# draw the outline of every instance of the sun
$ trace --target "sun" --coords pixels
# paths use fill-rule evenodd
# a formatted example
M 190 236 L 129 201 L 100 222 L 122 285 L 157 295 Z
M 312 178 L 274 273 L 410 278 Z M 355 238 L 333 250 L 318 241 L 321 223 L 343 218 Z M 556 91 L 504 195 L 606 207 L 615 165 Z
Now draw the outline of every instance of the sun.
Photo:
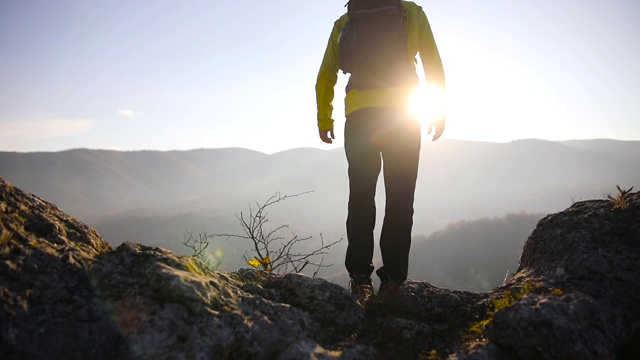
M 410 96 L 407 104 L 409 112 L 413 116 L 423 124 L 427 125 L 436 121 L 442 118 L 446 111 L 446 97 L 444 91 L 439 86 L 422 84 L 416 88 Z

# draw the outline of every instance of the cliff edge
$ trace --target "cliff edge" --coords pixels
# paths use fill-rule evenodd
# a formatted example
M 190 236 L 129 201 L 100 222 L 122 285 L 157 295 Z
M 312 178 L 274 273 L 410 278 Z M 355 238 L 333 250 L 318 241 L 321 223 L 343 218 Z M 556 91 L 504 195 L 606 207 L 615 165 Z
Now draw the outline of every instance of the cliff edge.
M 640 359 L 640 192 L 629 194 L 620 202 L 605 200 L 582 201 L 561 212 L 543 218 L 525 244 L 517 273 L 503 285 L 483 294 L 437 288 L 424 281 L 407 281 L 395 298 L 360 306 L 346 289 L 336 284 L 298 274 L 278 275 L 244 268 L 234 273 L 211 272 L 191 257 L 178 255 L 167 250 L 128 242 L 113 249 L 96 231 L 63 212 L 54 205 L 20 190 L 0 177 L 0 359 L 456 359 Z

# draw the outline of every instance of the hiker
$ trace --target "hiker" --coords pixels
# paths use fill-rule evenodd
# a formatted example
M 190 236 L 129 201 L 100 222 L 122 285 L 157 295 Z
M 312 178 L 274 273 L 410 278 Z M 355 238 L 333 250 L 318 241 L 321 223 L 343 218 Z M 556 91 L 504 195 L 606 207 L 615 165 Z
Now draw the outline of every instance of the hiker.
M 380 281 L 379 294 L 395 292 L 407 278 L 413 216 L 413 206 L 421 142 L 420 123 L 407 110 L 408 99 L 419 83 L 416 71 L 416 54 L 420 54 L 427 85 L 435 86 L 444 92 L 444 72 L 440 56 L 427 18 L 422 8 L 413 2 L 396 0 L 350 0 L 345 14 L 335 21 L 316 81 L 317 119 L 320 139 L 327 144 L 335 140 L 332 115 L 334 90 L 339 70 L 350 74 L 346 89 L 345 110 L 344 148 L 348 164 L 349 189 L 348 212 L 346 224 L 348 243 L 345 265 L 351 279 L 349 287 L 361 304 L 375 295 L 371 277 L 373 272 L 374 230 L 376 216 L 375 193 L 379 172 L 383 170 L 386 197 L 385 214 L 380 237 L 380 244 L 383 266 L 376 271 Z M 428 125 L 428 134 L 434 131 L 432 140 L 438 140 L 445 127 L 445 113 Z

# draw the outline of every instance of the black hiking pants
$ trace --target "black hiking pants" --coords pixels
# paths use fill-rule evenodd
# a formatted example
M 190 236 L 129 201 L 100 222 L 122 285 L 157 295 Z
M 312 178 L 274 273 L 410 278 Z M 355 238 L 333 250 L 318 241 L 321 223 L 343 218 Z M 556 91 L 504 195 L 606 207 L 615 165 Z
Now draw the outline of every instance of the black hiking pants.
M 376 271 L 382 283 L 393 282 L 401 283 L 407 279 L 409 254 L 411 242 L 414 196 L 418 169 L 421 140 L 419 122 L 406 114 L 406 110 L 393 108 L 364 108 L 347 116 L 345 127 L 345 151 L 348 164 L 349 188 L 348 215 L 346 224 L 348 243 L 345 265 L 351 277 L 355 279 L 370 277 L 374 269 L 372 262 L 374 250 L 374 230 L 376 218 L 375 191 L 379 172 L 383 169 L 386 199 L 385 211 L 380 240 L 380 246 L 383 266 Z

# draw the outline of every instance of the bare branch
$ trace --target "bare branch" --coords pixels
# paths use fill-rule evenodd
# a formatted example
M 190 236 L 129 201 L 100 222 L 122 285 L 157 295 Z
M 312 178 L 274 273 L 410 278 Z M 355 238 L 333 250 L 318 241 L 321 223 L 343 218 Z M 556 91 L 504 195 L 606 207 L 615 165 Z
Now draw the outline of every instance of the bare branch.
M 262 203 L 257 203 L 253 206 L 249 205 L 248 213 L 242 212 L 236 215 L 242 230 L 242 234 L 213 234 L 213 236 L 233 237 L 251 241 L 253 246 L 251 252 L 257 256 L 253 257 L 246 253 L 241 257 L 252 266 L 259 267 L 268 271 L 275 271 L 279 273 L 301 272 L 309 265 L 317 267 L 314 277 L 320 268 L 332 265 L 324 265 L 324 257 L 318 261 L 314 261 L 315 257 L 326 254 L 328 249 L 344 239 L 342 238 L 326 245 L 320 233 L 321 240 L 319 247 L 309 252 L 295 252 L 295 248 L 305 242 L 313 240 L 311 236 L 302 238 L 293 233 L 286 237 L 281 233 L 290 228 L 288 224 L 268 228 L 268 208 L 287 199 L 311 193 L 312 190 L 291 195 L 283 195 L 278 191 Z
M 203 232 L 195 235 L 191 232 L 187 232 L 184 236 L 183 244 L 187 247 L 191 249 L 193 253 L 191 256 L 201 261 L 205 268 L 210 271 L 214 271 L 218 269 L 222 261 L 214 259 L 212 255 L 206 252 L 206 250 L 210 243 L 210 239 L 215 235 L 210 235 Z

